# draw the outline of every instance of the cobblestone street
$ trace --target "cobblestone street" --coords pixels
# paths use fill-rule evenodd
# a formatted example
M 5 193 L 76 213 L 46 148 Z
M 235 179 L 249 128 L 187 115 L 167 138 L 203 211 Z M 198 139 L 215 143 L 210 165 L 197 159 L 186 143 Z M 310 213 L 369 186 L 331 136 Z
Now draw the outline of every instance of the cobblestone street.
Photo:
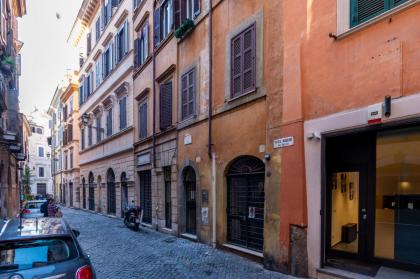
M 286 276 L 279 273 L 267 271 L 258 264 L 233 254 L 212 248 L 207 245 L 193 242 L 144 228 L 137 232 L 132 231 L 124 227 L 122 221 L 96 214 L 89 213 L 79 210 L 63 208 L 64 218 L 69 222 L 72 228 L 80 230 L 79 242 L 90 257 L 99 279 L 126 278 L 145 278 L 149 279 L 156 278 L 162 279 L 167 278 L 236 278 L 240 279 L 249 278 L 295 278 L 290 276 Z

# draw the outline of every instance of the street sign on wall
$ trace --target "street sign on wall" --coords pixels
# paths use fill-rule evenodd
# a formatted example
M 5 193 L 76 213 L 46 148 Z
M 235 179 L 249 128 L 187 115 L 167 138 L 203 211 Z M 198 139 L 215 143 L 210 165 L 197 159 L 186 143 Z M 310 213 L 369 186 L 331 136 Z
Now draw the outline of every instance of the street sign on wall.
M 273 147 L 276 148 L 281 148 L 294 145 L 294 137 L 292 136 L 288 136 L 290 137 L 287 137 L 276 139 L 273 141 Z

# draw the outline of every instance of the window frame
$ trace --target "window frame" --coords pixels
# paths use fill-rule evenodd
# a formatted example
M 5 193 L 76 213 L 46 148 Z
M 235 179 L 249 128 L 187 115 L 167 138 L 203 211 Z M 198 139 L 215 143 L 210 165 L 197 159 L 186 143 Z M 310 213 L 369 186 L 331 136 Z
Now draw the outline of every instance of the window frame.
M 197 83 L 196 76 L 196 67 L 193 67 L 183 74 L 182 74 L 180 82 L 181 87 L 180 90 L 180 94 L 181 116 L 181 120 L 183 121 L 195 117 L 196 113 L 196 81 Z M 191 89 L 193 93 L 191 99 L 188 97 L 190 97 L 189 90 Z M 186 86 L 184 89 L 184 78 L 186 78 L 187 84 L 186 82 Z M 190 84 L 190 76 L 192 73 L 192 84 Z M 189 106 L 191 102 L 192 104 L 192 109 L 190 112 L 190 108 Z M 184 103 L 184 101 L 184 93 L 186 93 L 186 98 Z M 185 113 L 184 109 L 185 105 L 187 109 Z
M 45 150 L 44 146 L 38 146 L 37 151 L 37 153 L 38 157 L 42 158 L 46 157 L 44 156 L 45 154 Z M 39 151 L 42 150 L 42 152 Z M 42 155 L 39 154 L 42 153 Z
M 41 178 L 45 178 L 45 168 L 42 166 L 38 166 L 38 177 Z M 42 176 L 41 173 L 41 169 L 42 171 Z
M 173 91 L 174 93 L 173 87 L 173 83 L 172 78 L 171 78 L 159 84 L 159 127 L 161 131 L 167 130 L 167 129 L 173 125 Z M 164 111 L 169 114 L 167 115 L 165 114 L 165 119 L 163 116 L 163 109 L 162 109 L 165 104 L 164 103 L 164 93 L 166 93 L 167 92 L 163 92 L 167 86 L 171 86 L 170 97 L 170 103 L 171 103 L 169 107 L 170 112 L 168 112 Z M 167 116 L 168 118 L 167 120 L 166 118 Z
M 118 99 L 119 109 L 119 129 L 122 130 L 126 129 L 128 127 L 127 110 L 127 95 L 125 95 Z M 124 105 L 123 105 L 125 112 L 124 110 L 124 115 L 122 112 L 122 105 L 124 101 Z M 121 116 L 125 115 L 124 116 L 124 117 Z
M 139 130 L 138 135 L 139 139 L 144 139 L 148 137 L 148 110 L 149 112 L 148 105 L 148 100 L 146 97 L 145 99 L 138 103 L 138 123 Z M 142 107 L 145 107 L 146 112 L 145 113 L 146 118 L 144 123 L 145 123 L 143 128 L 142 123 L 141 118 L 142 120 L 141 114 L 142 110 L 141 112 Z

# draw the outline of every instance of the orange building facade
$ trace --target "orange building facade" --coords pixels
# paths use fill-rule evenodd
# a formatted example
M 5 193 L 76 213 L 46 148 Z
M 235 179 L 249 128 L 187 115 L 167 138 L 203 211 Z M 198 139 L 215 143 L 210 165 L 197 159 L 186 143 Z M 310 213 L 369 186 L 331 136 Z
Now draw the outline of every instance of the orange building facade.
M 375 1 L 376 5 L 370 5 L 372 1 L 340 1 L 331 0 L 322 2 L 308 1 L 283 1 L 283 12 L 284 72 L 283 123 L 294 123 L 287 127 L 299 133 L 301 140 L 296 147 L 304 153 L 305 173 L 300 177 L 305 177 L 308 224 L 307 242 L 309 275 L 313 277 L 326 276 L 323 270 L 333 267 L 373 276 L 383 271 L 382 266 L 396 267 L 407 270 L 419 271 L 419 242 L 413 237 L 418 234 L 420 184 L 416 174 L 420 170 L 419 157 L 418 109 L 420 84 L 417 78 L 419 71 L 417 60 L 420 54 L 418 47 L 418 23 L 420 8 L 417 1 Z M 301 167 L 299 162 L 289 161 L 285 151 L 282 162 Z

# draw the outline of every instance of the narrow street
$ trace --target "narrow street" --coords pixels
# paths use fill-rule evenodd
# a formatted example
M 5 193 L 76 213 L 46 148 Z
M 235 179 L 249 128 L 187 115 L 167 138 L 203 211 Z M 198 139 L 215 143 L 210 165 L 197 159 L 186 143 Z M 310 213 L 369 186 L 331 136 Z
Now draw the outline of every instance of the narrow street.
M 115 278 L 145 278 L 150 279 L 157 278 L 161 279 L 168 278 L 239 278 L 295 278 L 278 273 L 268 271 L 258 264 L 233 254 L 212 248 L 207 245 L 193 242 L 144 228 L 137 232 L 127 229 L 120 220 L 78 210 L 63 208 L 64 217 L 73 228 L 80 231 L 79 241 L 83 248 L 90 257 L 98 278 L 110 279 Z

